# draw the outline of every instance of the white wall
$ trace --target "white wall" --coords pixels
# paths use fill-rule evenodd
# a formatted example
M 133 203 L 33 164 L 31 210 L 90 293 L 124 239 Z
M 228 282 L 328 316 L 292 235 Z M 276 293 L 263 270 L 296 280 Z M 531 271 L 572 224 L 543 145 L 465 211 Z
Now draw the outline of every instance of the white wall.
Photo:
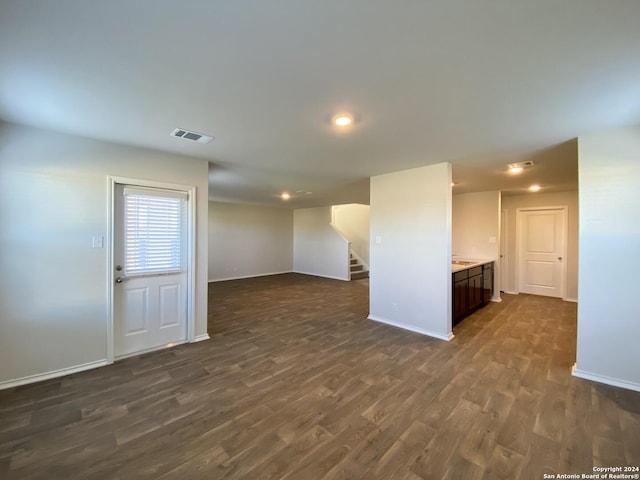
M 349 255 L 349 242 L 340 235 L 331 225 L 331 207 L 321 207 L 317 208 L 298 209 L 293 212 L 294 226 L 293 248 L 294 272 L 344 280 L 350 280 Z
M 640 182 L 640 126 L 596 135 L 580 137 L 578 141 L 579 168 L 580 236 L 577 359 L 574 375 L 640 391 L 640 304 L 638 300 L 640 261 L 640 197 L 638 193 Z
M 3 273 L 0 277 L 0 384 L 35 376 L 72 368 L 83 368 L 103 363 L 107 356 L 107 332 L 109 304 L 107 289 L 109 240 L 107 236 L 108 175 L 126 177 L 197 186 L 196 237 L 196 270 L 195 301 L 195 335 L 207 334 L 207 244 L 208 166 L 206 161 L 148 150 L 123 146 L 35 129 L 0 123 L 0 269 Z M 105 248 L 92 248 L 92 236 L 105 236 Z
M 518 290 L 516 283 L 516 268 L 518 261 L 516 257 L 516 214 L 518 208 L 544 207 L 555 206 L 568 206 L 567 251 L 567 271 L 566 300 L 577 301 L 578 295 L 578 191 L 572 191 L 554 193 L 531 193 L 523 195 L 502 197 L 502 209 L 507 211 L 507 228 L 502 232 L 507 238 L 507 276 L 505 280 L 506 292 L 514 292 Z
M 369 205 L 356 204 L 334 205 L 332 209 L 333 217 L 333 225 L 345 238 L 351 242 L 351 249 L 368 268 L 369 264 L 370 234 L 370 209 Z
M 218 202 L 209 202 L 209 281 L 243 278 L 289 272 L 293 271 L 293 211 L 288 209 Z
M 443 339 L 451 339 L 451 217 L 452 213 L 451 182 L 451 165 L 447 163 L 434 165 L 372 177 L 370 203 L 371 208 L 370 297 L 370 319 L 387 323 Z
M 500 214 L 501 196 L 499 191 L 482 192 L 452 195 L 452 252 L 459 254 L 460 258 L 487 259 L 494 261 L 494 295 L 492 300 L 500 301 L 500 270 L 499 266 Z

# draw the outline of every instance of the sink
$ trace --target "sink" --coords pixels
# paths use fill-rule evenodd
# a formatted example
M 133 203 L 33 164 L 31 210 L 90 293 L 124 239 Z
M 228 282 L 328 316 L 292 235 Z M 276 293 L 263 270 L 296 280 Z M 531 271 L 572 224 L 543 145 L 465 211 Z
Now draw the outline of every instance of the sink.
M 461 265 L 463 266 L 472 265 L 478 262 L 472 261 L 454 260 L 452 260 L 452 264 L 455 265 Z

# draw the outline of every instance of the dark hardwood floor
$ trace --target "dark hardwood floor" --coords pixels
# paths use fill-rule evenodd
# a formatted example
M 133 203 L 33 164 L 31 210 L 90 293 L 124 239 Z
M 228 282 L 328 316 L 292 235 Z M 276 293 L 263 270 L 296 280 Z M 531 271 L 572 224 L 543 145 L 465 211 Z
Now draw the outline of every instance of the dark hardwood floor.
M 285 479 L 304 480 L 333 479 L 542 479 L 544 473 L 592 473 L 593 466 L 640 465 L 640 394 L 571 377 L 570 368 L 575 359 L 576 305 L 551 298 L 505 295 L 503 303 L 492 303 L 460 323 L 451 342 L 436 340 L 368 320 L 368 281 L 343 282 L 293 274 L 210 284 L 209 329 L 212 339 L 120 361 L 112 366 L 0 392 L 0 479 Z

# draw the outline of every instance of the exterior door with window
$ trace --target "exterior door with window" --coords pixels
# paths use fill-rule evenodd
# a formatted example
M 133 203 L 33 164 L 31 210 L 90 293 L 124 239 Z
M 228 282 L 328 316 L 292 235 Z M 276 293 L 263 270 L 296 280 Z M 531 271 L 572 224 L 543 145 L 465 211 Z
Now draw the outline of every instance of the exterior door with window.
M 114 269 L 114 354 L 116 358 L 158 349 L 172 344 L 183 343 L 187 338 L 187 226 L 186 217 L 188 196 L 185 192 L 116 184 L 114 204 Z

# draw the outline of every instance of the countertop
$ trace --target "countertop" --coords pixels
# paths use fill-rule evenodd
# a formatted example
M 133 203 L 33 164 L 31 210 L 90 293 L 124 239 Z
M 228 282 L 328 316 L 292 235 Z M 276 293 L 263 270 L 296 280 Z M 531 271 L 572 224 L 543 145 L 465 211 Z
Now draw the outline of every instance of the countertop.
M 494 260 L 488 259 L 481 259 L 461 258 L 455 257 L 452 261 L 451 270 L 452 268 L 452 273 L 475 267 L 486 264 L 494 262 Z M 472 262 L 472 263 L 464 265 L 453 264 L 457 261 L 466 262 Z

